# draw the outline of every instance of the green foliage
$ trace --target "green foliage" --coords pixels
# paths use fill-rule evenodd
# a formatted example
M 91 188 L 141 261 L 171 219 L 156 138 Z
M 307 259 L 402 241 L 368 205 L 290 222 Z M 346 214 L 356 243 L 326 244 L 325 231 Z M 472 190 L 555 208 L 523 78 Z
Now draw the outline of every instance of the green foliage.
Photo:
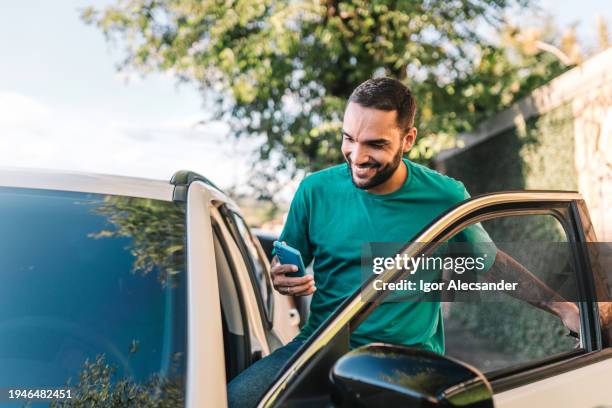
M 139 408 L 150 408 L 157 407 L 161 408 L 180 407 L 184 406 L 184 386 L 180 377 L 171 378 L 158 374 L 153 374 L 145 381 L 140 383 L 128 378 L 116 378 L 117 368 L 107 363 L 104 355 L 98 355 L 94 361 L 86 360 L 79 375 L 79 382 L 75 386 L 67 385 L 73 389 L 72 398 L 61 401 L 54 401 L 50 403 L 50 408 L 87 408 L 91 407 L 118 408 L 130 407 Z
M 227 0 L 118 0 L 104 10 L 85 9 L 82 14 L 84 20 L 99 27 L 109 39 L 117 40 L 125 46 L 125 58 L 119 66 L 145 72 L 169 72 L 200 87 L 211 111 L 210 119 L 226 119 L 236 137 L 265 135 L 267 141 L 261 146 L 259 161 L 266 163 L 257 168 L 258 182 L 268 185 L 275 180 L 274 173 L 281 169 L 317 170 L 341 161 L 339 130 L 347 97 L 360 82 L 377 75 L 397 77 L 412 88 L 419 105 L 417 123 L 420 133 L 417 146 L 410 153 L 411 160 L 428 161 L 436 151 L 452 142 L 454 134 L 472 129 L 475 124 L 564 70 L 551 55 L 511 56 L 485 33 L 501 30 L 503 13 L 513 6 L 525 7 L 528 0 L 392 1 L 373 1 Z
M 457 303 L 453 305 L 450 319 L 454 320 L 453 324 L 461 326 L 466 332 L 472 333 L 479 338 L 485 339 L 485 344 L 490 345 L 492 349 L 504 356 L 507 360 L 507 366 L 550 356 L 564 352 L 571 351 L 575 345 L 575 340 L 565 335 L 567 331 L 557 317 L 545 312 L 517 299 L 509 298 L 502 302 L 464 303 Z M 475 349 L 473 358 L 478 362 L 478 353 L 483 350 Z
M 184 242 L 185 224 L 184 206 L 171 202 L 157 200 L 117 196 L 106 196 L 103 204 L 93 210 L 96 214 L 107 217 L 108 222 L 114 227 L 109 230 L 103 230 L 89 235 L 93 238 L 126 237 L 131 239 L 130 250 L 134 257 L 133 272 L 138 271 L 144 275 L 154 270 L 158 270 L 158 279 L 163 285 L 174 284 L 173 277 L 185 270 L 185 246 Z
M 484 293 L 482 303 L 453 303 L 448 324 L 459 327 L 480 339 L 493 351 L 506 360 L 505 366 L 529 361 L 572 350 L 576 342 L 565 335 L 567 331 L 559 318 L 528 303 L 509 297 L 487 299 Z M 549 265 L 563 265 L 563 262 L 557 262 L 570 248 L 550 246 L 550 253 L 541 253 L 542 249 L 547 247 L 537 244 L 556 242 L 567 242 L 560 223 L 553 216 L 529 215 L 506 217 L 483 222 L 483 226 L 500 248 L 505 251 L 548 285 L 560 291 L 560 295 L 575 297 L 576 275 L 570 266 L 556 270 Z M 480 364 L 479 353 L 482 349 L 474 349 L 472 355 L 473 363 Z M 449 351 L 452 355 L 452 342 L 457 339 L 449 339 Z M 565 289 L 571 293 L 563 293 L 562 281 L 566 283 Z M 533 242 L 533 247 L 526 243 Z
M 546 189 L 577 190 L 577 177 L 574 160 L 574 123 L 570 104 L 565 104 L 541 116 L 529 119 L 523 126 L 512 128 L 460 153 L 449 158 L 440 164 L 446 174 L 461 180 L 472 195 L 504 190 L 519 189 Z

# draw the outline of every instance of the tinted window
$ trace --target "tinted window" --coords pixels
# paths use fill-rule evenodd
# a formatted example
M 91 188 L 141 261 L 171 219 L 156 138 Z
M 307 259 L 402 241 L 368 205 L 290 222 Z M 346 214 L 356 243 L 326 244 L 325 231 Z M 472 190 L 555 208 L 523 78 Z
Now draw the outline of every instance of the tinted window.
M 436 247 L 441 251 L 427 252 L 430 258 L 420 258 L 423 252 L 413 257 L 424 261 L 414 274 L 407 275 L 415 282 L 415 289 L 399 290 L 387 289 L 387 298 L 373 309 L 380 314 L 412 313 L 413 326 L 405 326 L 406 340 L 396 336 L 400 343 L 432 349 L 470 364 L 489 375 L 498 370 L 514 369 L 523 364 L 532 365 L 542 360 L 572 355 L 581 349 L 580 339 L 572 336 L 559 317 L 552 312 L 551 302 L 556 302 L 575 312 L 569 322 L 579 332 L 579 318 L 577 272 L 573 250 L 563 225 L 555 216 L 548 214 L 531 214 L 527 215 L 503 215 L 462 228 L 446 242 Z M 450 281 L 474 284 L 515 282 L 521 289 L 503 291 L 460 288 L 447 286 Z M 445 284 L 448 289 L 428 298 L 420 287 L 423 281 L 427 283 Z M 398 323 L 393 321 L 370 335 L 377 341 Z M 446 261 L 438 267 L 428 261 L 443 258 L 453 261 L 448 266 Z M 413 338 L 423 332 L 431 333 L 423 344 Z M 382 243 L 382 247 L 393 255 L 398 248 Z M 442 341 L 445 347 L 440 351 L 435 349 Z M 491 261 L 488 267 L 484 257 L 490 257 Z M 466 259 L 473 261 L 469 268 Z
M 0 384 L 22 388 L 45 387 L 64 387 L 69 381 L 78 398 L 96 395 L 105 405 L 115 398 L 139 398 L 168 406 L 182 406 L 186 342 L 185 301 L 184 204 L 146 199 L 53 191 L 0 188 L 0 232 L 2 239 L 0 262 L 2 281 L 0 288 Z
M 579 340 L 568 336 L 568 331 L 556 315 L 542 310 L 531 303 L 510 296 L 490 295 L 492 301 L 487 301 L 487 292 L 482 293 L 482 303 L 472 302 L 451 302 L 444 305 L 446 344 L 447 354 L 469 363 L 486 372 L 510 367 L 566 352 L 570 352 L 579 347 Z M 500 217 L 484 221 L 482 225 L 498 247 L 522 265 L 542 283 L 567 299 L 576 300 L 577 283 L 571 246 L 567 244 L 567 236 L 561 223 L 551 215 L 519 215 Z

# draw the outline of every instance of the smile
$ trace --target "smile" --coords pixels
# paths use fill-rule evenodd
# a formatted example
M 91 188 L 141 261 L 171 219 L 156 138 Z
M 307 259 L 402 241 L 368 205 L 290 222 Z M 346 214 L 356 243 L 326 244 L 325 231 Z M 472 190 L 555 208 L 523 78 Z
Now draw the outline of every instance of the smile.
M 372 175 L 376 172 L 376 168 L 372 167 L 359 167 L 353 166 L 353 173 L 356 177 L 361 178 L 366 178 Z

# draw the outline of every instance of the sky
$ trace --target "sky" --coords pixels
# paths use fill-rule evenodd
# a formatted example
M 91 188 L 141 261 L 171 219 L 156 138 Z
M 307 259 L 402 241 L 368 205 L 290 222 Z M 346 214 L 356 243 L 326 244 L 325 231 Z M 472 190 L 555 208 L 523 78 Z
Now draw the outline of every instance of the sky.
M 245 183 L 249 168 L 248 159 L 253 149 L 253 144 L 226 139 L 227 127 L 222 122 L 204 126 L 197 123 L 205 116 L 200 95 L 193 86 L 178 85 L 171 75 L 159 74 L 143 77 L 118 73 L 115 66 L 122 56 L 120 48 L 110 46 L 97 28 L 83 24 L 79 17 L 79 10 L 89 5 L 101 6 L 109 1 L 0 1 L 0 133 L 0 166 L 62 169 L 163 179 L 169 179 L 176 170 L 189 169 L 205 174 L 222 186 Z
M 608 24 L 609 36 L 612 36 L 612 8 L 609 0 L 539 0 L 539 6 L 542 11 L 553 16 L 560 27 L 568 27 L 575 24 L 577 31 L 580 43 L 590 45 L 596 44 L 598 40 L 598 35 L 596 18 L 599 14 Z
M 0 166 L 60 169 L 167 179 L 178 169 L 189 169 L 205 175 L 222 187 L 245 184 L 249 177 L 249 165 L 256 143 L 227 139 L 227 125 L 220 123 L 197 125 L 206 114 L 200 95 L 193 85 L 178 85 L 172 75 L 156 74 L 143 77 L 118 73 L 115 66 L 122 58 L 121 48 L 108 44 L 99 29 L 84 24 L 79 17 L 79 10 L 88 6 L 103 7 L 110 0 L 60 0 L 56 1 L 0 0 Z M 541 8 L 554 16 L 562 26 L 577 23 L 579 38 L 588 43 L 596 42 L 595 14 L 602 14 L 612 27 L 612 13 L 604 0 L 561 1 L 541 0 Z

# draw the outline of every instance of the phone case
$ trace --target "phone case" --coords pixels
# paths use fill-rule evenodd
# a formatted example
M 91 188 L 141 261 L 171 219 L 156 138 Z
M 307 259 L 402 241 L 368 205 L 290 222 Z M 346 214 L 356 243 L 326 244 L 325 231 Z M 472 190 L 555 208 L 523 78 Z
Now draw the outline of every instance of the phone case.
M 290 264 L 298 266 L 298 272 L 286 273 L 286 276 L 291 277 L 301 277 L 305 275 L 305 269 L 302 258 L 300 252 L 296 249 L 278 241 L 274 242 L 275 255 L 277 255 L 281 264 Z

